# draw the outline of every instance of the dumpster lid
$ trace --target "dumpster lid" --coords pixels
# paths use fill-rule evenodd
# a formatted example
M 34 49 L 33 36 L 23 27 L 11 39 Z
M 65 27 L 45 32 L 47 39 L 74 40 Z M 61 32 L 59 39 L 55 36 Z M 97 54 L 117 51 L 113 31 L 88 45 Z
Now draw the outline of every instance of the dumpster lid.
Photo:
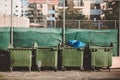
M 89 46 L 89 48 L 114 48 L 112 47 L 108 46 L 110 47 L 106 46 L 108 47 L 102 46 Z
M 8 48 L 8 49 L 13 48 L 13 45 L 9 43 Z

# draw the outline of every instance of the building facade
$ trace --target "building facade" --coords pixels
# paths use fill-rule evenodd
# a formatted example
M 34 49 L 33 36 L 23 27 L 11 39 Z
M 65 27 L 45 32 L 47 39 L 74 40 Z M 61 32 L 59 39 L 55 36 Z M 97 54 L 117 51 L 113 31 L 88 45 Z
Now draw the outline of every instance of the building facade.
M 28 0 L 28 5 L 29 3 L 28 8 L 28 17 L 30 20 L 30 27 L 55 27 L 56 16 L 56 12 L 58 1 L 59 0 Z
M 28 17 L 30 21 L 30 27 L 46 27 L 46 20 L 47 22 L 46 17 L 46 7 L 47 5 L 46 4 L 34 3 L 29 3 L 28 10 L 27 18 Z
M 103 3 L 103 0 L 70 0 L 72 1 L 68 0 L 59 0 L 58 9 L 61 10 L 63 9 L 63 4 L 65 1 L 65 8 L 73 9 L 72 8 L 75 10 L 79 10 L 80 14 L 85 15 L 86 18 L 94 20 L 99 19 L 100 19 L 100 15 L 102 14 L 102 10 L 101 9 L 100 4 Z
M 24 17 L 21 17 L 21 12 L 22 14 L 21 8 L 21 4 L 20 0 L 1 0 L 0 6 L 1 4 L 0 13 L 0 27 L 12 27 L 10 26 L 15 27 L 29 27 L 29 19 Z
M 21 15 L 22 17 L 26 17 L 28 13 L 27 6 L 28 8 L 28 0 L 20 0 L 21 2 Z
M 6 15 L 11 15 L 11 9 L 12 11 L 12 15 L 15 16 L 19 16 L 20 18 L 21 14 L 21 5 L 20 0 L 1 0 L 0 6 L 1 4 L 0 12 L 1 14 Z M 11 4 L 12 4 L 12 5 L 11 6 Z

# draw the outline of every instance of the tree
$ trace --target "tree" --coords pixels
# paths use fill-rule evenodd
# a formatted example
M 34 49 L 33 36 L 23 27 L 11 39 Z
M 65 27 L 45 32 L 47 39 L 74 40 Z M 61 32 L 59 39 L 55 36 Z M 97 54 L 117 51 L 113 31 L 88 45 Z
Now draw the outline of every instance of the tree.
M 104 11 L 105 15 L 105 19 L 112 20 L 119 20 L 119 2 L 117 1 L 113 1 L 115 2 L 109 2 L 109 3 L 108 7 L 112 9 Z
M 65 19 L 68 20 L 84 20 L 85 18 L 85 16 L 81 14 L 78 10 L 72 10 L 66 9 L 65 14 Z M 63 12 L 60 12 L 60 16 L 59 14 L 58 19 L 63 19 Z
M 85 18 L 85 16 L 81 14 L 80 13 L 78 10 L 74 10 L 70 9 L 69 11 L 69 8 L 65 10 L 65 17 L 66 21 L 65 25 L 66 23 L 66 28 L 78 28 L 79 21 L 75 21 L 78 20 L 84 20 Z M 57 24 L 58 27 L 62 27 L 63 25 L 63 14 L 64 16 L 63 12 L 60 12 L 60 15 L 58 17 L 59 21 L 58 19 Z

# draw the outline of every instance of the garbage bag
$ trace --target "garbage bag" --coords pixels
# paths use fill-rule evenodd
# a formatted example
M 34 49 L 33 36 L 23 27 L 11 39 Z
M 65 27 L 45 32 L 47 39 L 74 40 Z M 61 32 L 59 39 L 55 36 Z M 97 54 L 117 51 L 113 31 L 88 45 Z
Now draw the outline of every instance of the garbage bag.
M 75 48 L 80 48 L 85 46 L 85 43 L 77 40 L 70 40 L 67 42 L 67 46 L 68 45 Z
M 81 48 L 85 46 L 85 43 L 80 41 L 76 41 L 73 45 L 74 48 Z
M 70 40 L 67 42 L 67 46 L 68 45 L 72 47 L 75 42 L 77 42 L 77 40 Z

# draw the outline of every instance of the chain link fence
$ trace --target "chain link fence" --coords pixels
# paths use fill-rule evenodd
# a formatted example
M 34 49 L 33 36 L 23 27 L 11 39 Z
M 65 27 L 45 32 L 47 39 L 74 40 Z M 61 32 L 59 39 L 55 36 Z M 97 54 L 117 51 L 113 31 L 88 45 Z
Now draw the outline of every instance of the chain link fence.
M 119 27 L 119 20 L 95 20 L 97 21 L 91 20 L 66 20 L 65 23 L 65 28 L 69 28 L 80 29 L 118 29 Z M 56 27 L 61 28 L 62 28 L 63 24 L 63 21 L 61 20 L 57 20 L 56 23 Z

